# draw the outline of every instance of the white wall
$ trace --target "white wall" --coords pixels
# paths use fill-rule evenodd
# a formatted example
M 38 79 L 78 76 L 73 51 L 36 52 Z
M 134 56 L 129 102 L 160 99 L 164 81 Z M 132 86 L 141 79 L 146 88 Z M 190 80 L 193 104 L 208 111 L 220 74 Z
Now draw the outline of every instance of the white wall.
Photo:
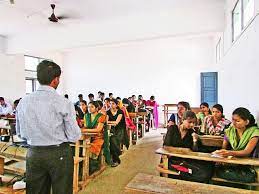
M 5 50 L 7 45 L 6 44 L 6 38 L 5 37 L 0 35 L 0 53 L 4 53 Z
M 0 96 L 2 96 L 8 101 L 12 104 L 13 100 L 17 99 L 21 97 L 25 94 L 24 64 L 24 59 L 23 55 L 9 55 L 5 54 L 6 44 L 6 38 L 2 36 L 0 36 L 0 67 L 1 71 L 0 82 Z
M 25 92 L 25 84 L 24 63 L 24 56 L 22 55 L 7 55 L 2 53 L 2 55 L 0 52 L 0 67 L 1 71 L 0 82 L 0 96 L 2 96 L 6 99 L 12 103 L 14 100 L 24 96 Z
M 96 47 L 92 48 L 84 48 L 75 50 L 64 54 L 64 69 L 65 83 L 64 92 L 69 94 L 73 100 L 77 100 L 77 93 L 83 93 L 85 96 L 91 92 L 96 94 L 100 90 L 106 93 L 113 92 L 115 96 L 127 97 L 133 94 L 141 94 L 148 99 L 151 95 L 155 95 L 159 104 L 170 103 L 175 103 L 180 100 L 185 100 L 190 102 L 192 106 L 198 106 L 200 103 L 200 71 L 207 70 L 209 66 L 213 64 L 214 55 L 213 50 L 213 39 L 210 37 L 184 37 L 182 38 L 175 38 L 159 39 L 147 41 Z
M 250 110 L 258 117 L 259 111 L 259 103 L 258 105 L 259 93 L 258 88 L 259 78 L 258 74 L 259 70 L 259 56 L 258 58 L 259 50 L 259 16 L 257 16 L 251 24 L 237 40 L 232 44 L 231 37 L 231 11 L 236 1 L 227 1 L 226 12 L 226 27 L 224 33 L 224 56 L 218 65 L 220 70 L 219 77 L 219 101 L 224 107 L 226 111 L 226 115 L 230 116 L 233 110 L 238 107 L 241 106 L 247 107 Z M 256 7 L 256 13 L 259 13 L 258 1 L 255 1 L 257 6 Z

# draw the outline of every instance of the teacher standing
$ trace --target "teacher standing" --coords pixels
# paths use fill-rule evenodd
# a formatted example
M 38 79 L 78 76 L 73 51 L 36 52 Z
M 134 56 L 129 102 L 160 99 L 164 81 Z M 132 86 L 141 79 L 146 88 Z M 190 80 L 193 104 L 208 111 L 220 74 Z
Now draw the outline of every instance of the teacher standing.
M 37 78 L 40 85 L 37 91 L 24 97 L 20 102 L 17 108 L 16 119 L 16 129 L 18 135 L 27 140 L 27 142 L 30 146 L 27 153 L 26 160 L 26 194 L 49 194 L 51 189 L 53 194 L 72 194 L 73 190 L 73 155 L 69 143 L 77 141 L 81 136 L 81 131 L 77 124 L 74 106 L 69 100 L 59 95 L 56 91 L 60 81 L 61 69 L 57 64 L 51 61 L 43 60 L 37 67 Z

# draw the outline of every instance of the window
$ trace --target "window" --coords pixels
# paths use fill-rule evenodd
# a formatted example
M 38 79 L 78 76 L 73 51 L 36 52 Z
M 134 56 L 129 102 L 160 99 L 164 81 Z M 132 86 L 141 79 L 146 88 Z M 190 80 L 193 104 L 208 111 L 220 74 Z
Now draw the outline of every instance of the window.
M 32 93 L 33 92 L 37 90 L 40 84 L 38 83 L 37 78 L 37 65 L 43 60 L 45 59 L 37 57 L 29 56 L 25 56 L 25 71 L 26 89 L 26 94 Z
M 31 92 L 35 91 L 34 84 L 34 79 L 32 79 L 26 78 L 26 94 L 33 93 Z
M 253 17 L 254 15 L 254 11 L 255 7 L 254 0 L 243 0 L 243 8 L 244 26 L 247 26 L 250 21 Z
M 238 0 L 232 12 L 232 29 L 233 36 L 232 40 L 234 41 L 240 35 L 242 31 L 249 23 L 253 17 L 255 12 L 254 4 L 254 0 Z
M 36 73 L 37 66 L 39 63 L 39 58 L 27 56 L 25 56 L 25 70 L 28 71 L 35 71 Z
M 216 62 L 219 62 L 221 58 L 221 38 L 220 38 L 216 46 Z
M 242 28 L 242 24 L 241 19 L 242 21 L 241 14 L 241 1 L 239 0 L 234 9 L 232 13 L 233 25 L 233 39 L 234 41 L 241 32 Z

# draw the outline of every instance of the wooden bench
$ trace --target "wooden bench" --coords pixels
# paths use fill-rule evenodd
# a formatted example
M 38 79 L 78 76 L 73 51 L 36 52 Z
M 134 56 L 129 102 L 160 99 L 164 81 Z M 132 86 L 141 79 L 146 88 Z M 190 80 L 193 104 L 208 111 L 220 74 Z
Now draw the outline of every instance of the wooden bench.
M 220 179 L 220 178 L 214 176 L 211 181 L 220 182 L 231 183 L 258 187 L 259 185 L 259 161 L 258 159 L 248 158 L 234 158 L 236 157 L 230 158 L 223 158 L 213 157 L 211 153 L 194 152 L 189 149 L 185 148 L 181 148 L 169 147 L 165 146 L 156 150 L 156 153 L 162 155 L 162 162 L 157 168 L 157 169 L 163 176 L 167 177 L 169 173 L 170 174 L 178 175 L 175 172 L 168 170 L 168 157 L 174 156 L 175 157 L 185 158 L 199 160 L 208 161 L 218 163 L 236 164 L 241 165 L 249 165 L 255 168 L 255 169 L 257 173 L 257 181 L 254 183 L 246 183 L 229 181 L 224 179 Z
M 187 181 L 172 179 L 150 175 L 139 173 L 129 182 L 125 188 L 125 193 L 140 194 L 152 193 L 179 194 L 189 194 L 193 193 L 198 194 L 220 194 L 224 193 L 239 194 L 253 194 L 258 192 L 252 191 L 227 187 L 212 185 Z

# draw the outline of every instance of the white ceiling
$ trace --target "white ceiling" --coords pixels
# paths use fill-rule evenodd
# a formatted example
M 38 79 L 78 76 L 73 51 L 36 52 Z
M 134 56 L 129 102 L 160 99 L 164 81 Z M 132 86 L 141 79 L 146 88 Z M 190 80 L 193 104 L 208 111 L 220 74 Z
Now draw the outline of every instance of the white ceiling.
M 0 35 L 8 37 L 8 43 L 7 47 L 9 52 L 21 52 L 32 49 L 61 49 L 80 46 L 100 44 L 164 36 L 174 36 L 186 34 L 196 34 L 222 31 L 224 19 L 224 4 L 225 0 L 57 0 L 53 1 L 43 0 L 15 0 L 15 4 L 11 5 L 8 0 L 0 0 Z M 56 15 L 65 14 L 70 15 L 72 19 L 63 20 L 58 23 L 50 23 L 47 18 L 51 15 L 50 3 L 56 3 Z

